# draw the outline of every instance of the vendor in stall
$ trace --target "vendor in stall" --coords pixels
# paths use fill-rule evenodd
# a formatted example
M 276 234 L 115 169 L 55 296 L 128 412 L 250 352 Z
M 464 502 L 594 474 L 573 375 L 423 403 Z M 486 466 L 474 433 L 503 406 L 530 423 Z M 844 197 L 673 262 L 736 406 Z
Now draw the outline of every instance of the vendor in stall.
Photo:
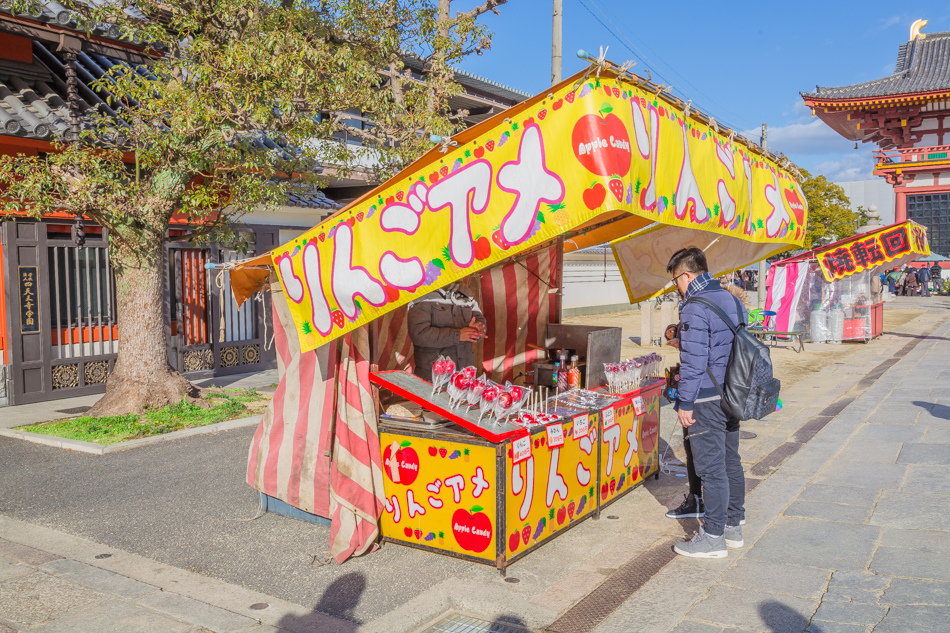
M 409 304 L 408 315 L 408 335 L 414 346 L 415 364 L 414 374 L 431 382 L 433 365 L 440 354 L 451 358 L 459 368 L 474 365 L 475 357 L 473 344 L 485 336 L 486 322 L 476 301 L 471 296 L 465 279 L 425 295 Z

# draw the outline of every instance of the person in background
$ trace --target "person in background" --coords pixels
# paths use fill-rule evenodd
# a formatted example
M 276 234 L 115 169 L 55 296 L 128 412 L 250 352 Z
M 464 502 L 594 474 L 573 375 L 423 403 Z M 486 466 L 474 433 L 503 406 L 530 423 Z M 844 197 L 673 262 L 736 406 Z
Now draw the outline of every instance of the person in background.
M 881 302 L 882 280 L 883 275 L 873 275 L 870 280 L 871 302 L 873 304 Z
M 431 382 L 433 365 L 440 355 L 450 357 L 459 369 L 475 364 L 474 343 L 486 336 L 486 322 L 477 303 L 468 293 L 462 282 L 457 282 L 429 293 L 410 303 L 408 311 L 408 335 L 414 346 L 415 364 L 414 374 Z
M 902 296 L 906 296 L 907 292 L 906 286 L 908 273 L 907 270 L 907 266 L 902 270 L 900 270 L 899 275 L 897 282 L 898 294 Z
M 930 270 L 932 282 L 934 287 L 934 291 L 937 295 L 940 293 L 942 284 L 942 270 L 938 263 L 935 262 Z
M 900 278 L 900 273 L 897 268 L 893 268 L 887 273 L 886 277 L 889 288 L 890 294 L 897 296 L 897 290 L 898 282 Z
M 930 297 L 930 284 L 931 278 L 930 269 L 925 265 L 918 269 L 917 268 L 916 272 L 920 287 L 920 293 L 922 297 Z
M 904 296 L 918 296 L 919 283 L 916 271 L 911 266 L 905 267 L 904 288 Z
M 680 305 L 680 342 L 681 362 L 679 386 L 675 409 L 684 432 L 684 442 L 688 440 L 695 472 L 701 482 L 705 516 L 700 532 L 691 540 L 676 544 L 673 551 L 683 556 L 703 558 L 722 558 L 728 555 L 728 547 L 741 547 L 743 543 L 741 528 L 745 518 L 745 483 L 739 452 L 739 421 L 726 415 L 721 406 L 721 398 L 716 382 L 722 385 L 731 354 L 734 335 L 729 326 L 707 306 L 691 298 L 700 298 L 715 304 L 737 323 L 747 323 L 746 310 L 708 272 L 706 256 L 700 248 L 691 247 L 675 252 L 666 268 L 684 301 Z

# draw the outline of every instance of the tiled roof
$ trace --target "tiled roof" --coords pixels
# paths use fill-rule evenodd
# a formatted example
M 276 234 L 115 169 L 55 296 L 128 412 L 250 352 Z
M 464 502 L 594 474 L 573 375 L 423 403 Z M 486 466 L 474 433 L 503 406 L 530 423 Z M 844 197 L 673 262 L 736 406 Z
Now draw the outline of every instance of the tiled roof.
M 336 202 L 327 197 L 322 191 L 313 186 L 300 185 L 291 189 L 288 199 L 288 206 L 295 207 L 321 209 L 331 209 L 335 210 L 342 209 L 344 205 Z
M 801 93 L 805 97 L 820 99 L 849 99 L 870 98 L 903 94 L 950 90 L 950 31 L 926 34 L 900 46 L 894 73 L 885 77 L 862 83 L 836 87 L 825 87 L 817 86 L 815 92 Z
M 18 13 L 17 15 L 68 29 L 80 30 L 75 20 L 74 14 L 56 2 L 47 0 L 39 3 L 40 5 L 36 11 Z M 120 28 L 116 24 L 99 23 L 92 29 L 92 34 L 100 37 L 117 41 L 122 40 Z M 129 6 L 124 9 L 125 13 L 133 17 L 141 19 L 145 17 L 137 8 Z M 9 7 L 0 5 L 0 13 L 12 14 Z

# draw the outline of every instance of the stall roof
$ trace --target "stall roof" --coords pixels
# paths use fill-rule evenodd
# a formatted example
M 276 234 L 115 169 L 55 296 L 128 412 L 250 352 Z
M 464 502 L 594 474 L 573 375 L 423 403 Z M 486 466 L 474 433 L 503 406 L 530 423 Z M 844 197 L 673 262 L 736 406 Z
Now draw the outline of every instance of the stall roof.
M 781 167 L 780 160 L 664 92 L 661 88 L 608 62 L 595 64 L 546 91 L 441 142 L 403 171 L 286 245 L 237 266 L 229 276 L 238 302 L 262 288 L 274 267 L 288 296 L 303 350 L 313 349 L 411 301 L 417 296 L 550 243 L 563 241 L 567 251 L 619 239 L 655 223 L 650 238 L 668 244 L 711 242 L 745 261 L 734 259 L 736 267 L 802 244 L 808 207 L 793 176 Z M 644 274 L 637 293 L 658 293 L 669 280 Z M 658 264 L 634 266 L 636 274 Z
M 872 274 L 886 268 L 899 267 L 930 255 L 925 228 L 911 220 L 882 227 L 866 233 L 857 234 L 774 263 L 773 266 L 783 266 L 790 263 L 813 260 L 819 263 L 828 282 L 865 270 L 870 270 Z

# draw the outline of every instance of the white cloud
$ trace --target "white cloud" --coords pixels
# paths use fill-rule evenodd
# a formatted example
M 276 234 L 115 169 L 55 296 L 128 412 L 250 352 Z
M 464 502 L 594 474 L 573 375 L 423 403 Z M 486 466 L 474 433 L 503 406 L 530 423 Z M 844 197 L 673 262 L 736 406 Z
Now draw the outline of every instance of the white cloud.
M 849 154 L 844 154 L 836 159 L 823 161 L 814 168 L 814 174 L 824 174 L 830 181 L 841 182 L 860 180 L 867 180 L 875 178 L 873 171 L 875 163 L 873 155 L 868 152 L 856 152 Z
M 797 163 L 796 157 L 803 155 L 816 155 L 843 152 L 848 148 L 850 143 L 853 148 L 853 142 L 849 142 L 834 131 L 817 118 L 808 123 L 793 123 L 788 125 L 768 128 L 768 148 L 775 153 L 781 152 Z M 760 137 L 760 130 L 754 129 L 742 133 L 749 139 L 756 140 Z

